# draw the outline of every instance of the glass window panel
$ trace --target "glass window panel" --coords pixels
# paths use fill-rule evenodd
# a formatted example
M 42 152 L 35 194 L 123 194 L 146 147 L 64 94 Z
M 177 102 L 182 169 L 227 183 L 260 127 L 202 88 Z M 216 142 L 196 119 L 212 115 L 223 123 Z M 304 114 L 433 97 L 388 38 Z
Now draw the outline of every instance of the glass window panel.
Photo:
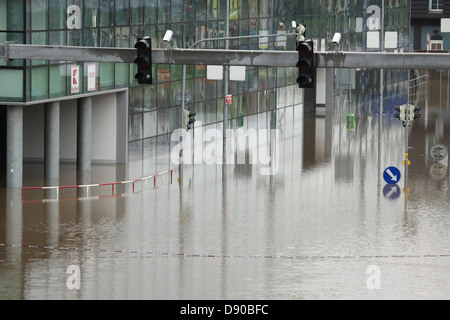
M 171 85 L 171 90 L 169 91 L 170 97 L 170 106 L 182 105 L 182 101 L 181 99 L 177 100 L 177 96 L 179 96 L 180 97 L 182 93 L 182 83 L 180 82 L 172 82 Z
M 169 109 L 161 109 L 156 112 L 158 112 L 157 119 L 158 135 L 166 134 L 169 133 Z
M 206 17 L 207 9 L 207 1 L 209 0 L 194 0 L 193 3 L 193 9 L 195 12 L 195 16 L 197 21 L 204 21 Z
M 198 102 L 194 104 L 196 105 L 195 106 L 196 118 L 197 122 L 201 122 L 204 125 L 206 123 L 205 110 L 205 102 Z
M 166 23 L 170 22 L 170 1 L 164 0 L 158 0 L 158 23 L 162 24 L 168 22 Z
M 171 133 L 180 128 L 181 121 L 179 118 L 180 108 L 176 107 L 174 107 L 169 109 L 170 111 L 170 120 L 169 118 L 170 124 L 169 133 Z
M 206 99 L 216 99 L 217 97 L 217 81 L 210 81 L 206 80 Z
M 0 75 L 0 98 L 4 98 L 7 100 L 19 101 L 23 100 L 23 70 L 2 69 Z
M 17 31 L 23 31 L 23 1 L 21 0 L 15 1 L 17 0 L 0 0 L 0 30 Z
M 131 142 L 129 145 L 129 161 L 131 162 L 135 162 L 142 161 L 143 151 L 143 142 L 142 140 L 140 141 Z M 141 170 L 139 170 L 139 173 L 136 173 L 137 176 L 141 176 Z
M 198 101 L 205 100 L 205 85 L 206 79 L 204 78 L 196 78 L 195 81 L 195 93 L 194 97 L 195 101 Z
M 46 67 L 41 67 L 39 68 L 33 68 L 31 71 L 31 99 L 34 100 L 39 100 L 48 98 L 48 68 Z
M 129 64 L 125 63 L 116 63 L 115 66 L 115 86 L 116 88 L 127 87 L 129 84 Z
M 139 87 L 130 88 L 130 111 L 131 113 L 135 113 L 142 112 L 143 108 L 143 91 L 142 86 L 137 86 Z
M 143 163 L 144 171 L 144 175 L 147 176 L 154 174 L 158 171 L 156 170 L 157 158 L 157 138 L 152 138 L 144 140 L 144 153 L 143 157 L 144 165 Z
M 100 14 L 99 12 L 100 26 L 103 27 L 107 27 L 112 25 L 112 21 L 111 16 L 114 11 L 114 1 L 106 0 L 100 0 Z
M 177 22 L 182 22 L 183 20 L 183 0 L 172 0 L 171 2 L 170 0 L 171 6 L 171 21 L 172 23 Z
M 165 84 L 157 84 L 157 99 L 156 104 L 158 109 L 167 107 L 169 104 L 169 91 L 170 87 L 168 83 L 167 84 L 163 83 Z
M 128 48 L 130 47 L 130 27 L 119 27 L 115 28 L 115 47 Z
M 100 31 L 100 46 L 103 47 L 114 47 L 114 29 L 112 28 L 101 28 Z
M 49 34 L 49 44 L 52 45 L 66 45 L 66 32 L 64 31 L 50 31 Z
M 214 101 L 207 101 L 206 103 L 205 116 L 206 120 L 206 124 L 210 124 L 216 122 L 217 120 L 217 100 L 212 100 Z
M 60 65 L 56 66 L 52 66 L 49 68 L 50 76 L 50 94 L 49 92 L 50 98 L 53 98 L 62 96 L 66 95 L 66 87 L 67 89 L 66 82 L 67 79 L 66 74 L 66 66 L 64 65 Z
M 118 26 L 126 26 L 130 25 L 130 16 L 129 11 L 130 13 L 130 7 L 129 0 L 116 0 L 115 3 L 116 4 L 115 11 L 115 25 Z
M 97 47 L 98 45 L 98 29 L 85 29 L 84 32 L 84 38 L 85 46 L 93 47 Z
M 144 88 L 144 111 L 148 111 L 151 110 L 156 109 L 156 87 L 153 85 L 145 85 Z
M 242 19 L 247 19 L 249 16 L 249 3 L 253 1 L 239 0 L 237 0 L 239 7 L 239 18 Z
M 162 172 L 167 170 L 170 169 L 170 135 L 164 135 L 162 136 L 158 136 L 157 139 L 157 169 L 156 167 L 157 172 Z
M 94 28 L 98 26 L 99 18 L 99 0 L 84 0 L 85 7 L 84 8 L 84 16 L 83 14 L 84 22 L 84 28 L 94 27 Z
M 153 112 L 148 112 L 144 113 L 144 138 L 152 137 L 157 135 L 157 112 L 155 111 Z
M 81 39 L 82 41 L 82 30 L 69 30 L 67 34 L 68 34 L 68 46 L 81 46 L 82 44 Z
M 43 30 L 48 29 L 48 22 L 47 18 L 48 6 L 47 8 L 48 1 L 46 0 L 34 0 L 29 2 L 31 2 L 31 26 L 32 30 Z
M 57 0 L 53 1 L 49 1 L 49 28 L 52 29 L 62 29 L 66 28 L 67 15 L 66 12 L 67 8 L 66 4 L 66 0 Z
M 144 22 L 144 0 L 131 0 L 131 23 L 132 25 L 143 24 Z
M 114 87 L 114 63 L 100 63 L 100 90 L 104 90 L 113 89 Z
M 153 24 L 157 22 L 157 1 L 153 0 L 144 0 L 144 14 L 145 24 Z
M 143 135 L 142 128 L 142 123 L 143 117 L 142 113 L 137 113 L 139 114 L 134 114 L 129 116 L 129 140 L 132 141 L 142 139 L 142 133 Z

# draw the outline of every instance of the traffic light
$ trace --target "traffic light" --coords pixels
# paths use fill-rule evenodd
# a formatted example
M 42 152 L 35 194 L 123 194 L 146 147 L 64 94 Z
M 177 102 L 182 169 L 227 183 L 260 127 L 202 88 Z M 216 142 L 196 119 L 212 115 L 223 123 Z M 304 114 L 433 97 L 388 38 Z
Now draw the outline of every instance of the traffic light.
M 412 121 L 421 117 L 421 114 L 419 112 L 421 111 L 421 107 L 413 106 L 414 105 L 409 105 L 409 120 Z
M 186 131 L 189 131 L 189 129 L 193 129 L 194 127 L 196 112 L 185 110 L 184 111 L 184 127 Z
M 400 113 L 398 113 L 394 114 L 394 117 L 402 121 L 403 122 L 403 126 L 406 127 L 406 105 L 400 105 L 402 106 L 394 107 L 395 108 L 393 109 Z
M 152 84 L 152 58 L 151 37 L 142 37 L 144 38 L 139 38 L 135 46 L 137 50 L 137 56 L 134 62 L 138 65 L 138 71 L 135 76 L 135 79 L 137 79 L 139 84 Z
M 411 122 L 421 117 L 420 110 L 421 112 L 421 107 L 417 107 L 409 104 L 410 105 L 404 105 L 393 108 L 399 113 L 393 115 L 397 118 L 403 122 L 403 126 L 406 127 L 409 120 L 409 126 L 411 126 Z M 407 114 L 408 111 L 408 116 Z
M 298 51 L 299 57 L 297 64 L 298 71 L 298 75 L 297 82 L 299 84 L 299 88 L 314 88 L 315 77 L 314 75 L 315 71 L 314 66 L 314 46 L 312 41 L 303 41 L 297 43 L 297 47 L 296 50 Z

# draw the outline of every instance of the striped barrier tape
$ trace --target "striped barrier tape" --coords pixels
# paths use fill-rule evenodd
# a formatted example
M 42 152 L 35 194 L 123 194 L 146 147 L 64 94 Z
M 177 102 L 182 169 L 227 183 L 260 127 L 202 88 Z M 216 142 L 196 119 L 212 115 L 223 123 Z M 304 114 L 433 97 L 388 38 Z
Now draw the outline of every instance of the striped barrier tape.
M 66 251 L 90 252 L 99 253 L 133 255 L 149 257 L 158 257 L 156 256 L 167 257 L 204 258 L 219 258 L 223 259 L 227 258 L 244 259 L 270 259 L 293 260 L 319 260 L 342 259 L 377 259 L 400 258 L 450 258 L 450 254 L 432 254 L 412 255 L 408 254 L 402 255 L 344 255 L 308 255 L 298 256 L 276 255 L 228 255 L 206 254 L 173 253 L 169 252 L 140 251 L 105 249 L 94 249 L 70 247 L 48 246 L 22 245 L 23 244 L 0 244 L 0 247 L 27 248 Z
M 88 193 L 91 188 L 108 186 L 112 186 L 112 194 L 114 195 L 115 190 L 115 186 L 120 185 L 132 185 L 132 191 L 135 192 L 135 183 L 142 182 L 147 183 L 148 181 L 153 180 L 153 187 L 156 188 L 156 181 L 157 177 L 162 176 L 164 180 L 165 174 L 170 174 L 170 184 L 174 183 L 173 182 L 173 170 L 168 170 L 157 174 L 142 178 L 131 180 L 119 182 L 106 183 L 90 184 L 83 185 L 61 186 L 55 186 L 33 187 L 22 187 L 22 198 L 24 194 L 24 191 L 29 190 L 57 190 L 57 198 L 59 198 L 59 190 L 68 189 L 81 189 L 85 188 Z

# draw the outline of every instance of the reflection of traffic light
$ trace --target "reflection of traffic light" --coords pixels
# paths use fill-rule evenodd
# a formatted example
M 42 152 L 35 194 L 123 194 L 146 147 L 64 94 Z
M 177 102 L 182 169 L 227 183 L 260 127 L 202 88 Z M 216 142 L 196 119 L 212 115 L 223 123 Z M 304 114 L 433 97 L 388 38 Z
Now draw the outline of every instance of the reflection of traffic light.
M 189 131 L 189 129 L 193 129 L 194 127 L 196 112 L 184 110 L 184 127 L 186 131 Z
M 315 71 L 314 66 L 314 46 L 312 41 L 304 41 L 302 42 L 298 42 L 296 50 L 298 51 L 299 57 L 297 64 L 298 71 L 298 75 L 297 82 L 299 84 L 299 88 L 314 88 L 314 75 Z
M 419 112 L 421 111 L 421 107 L 413 106 L 414 105 L 409 105 L 409 120 L 412 121 L 421 117 L 421 114 Z
M 420 110 L 421 112 L 421 107 L 417 107 L 412 105 L 404 105 L 393 108 L 399 113 L 393 115 L 397 118 L 403 122 L 403 126 L 406 127 L 408 122 L 409 122 L 409 126 L 411 126 L 411 122 L 421 117 Z M 407 114 L 408 111 L 408 116 Z
M 135 46 L 137 50 L 137 56 L 134 62 L 138 65 L 138 71 L 135 76 L 135 79 L 137 79 L 139 84 L 152 84 L 152 58 L 151 37 L 145 37 L 143 38 L 139 38 Z
M 406 127 L 406 105 L 400 105 L 402 106 L 394 107 L 394 108 L 398 113 L 394 114 L 394 118 L 395 117 L 403 122 L 403 126 Z

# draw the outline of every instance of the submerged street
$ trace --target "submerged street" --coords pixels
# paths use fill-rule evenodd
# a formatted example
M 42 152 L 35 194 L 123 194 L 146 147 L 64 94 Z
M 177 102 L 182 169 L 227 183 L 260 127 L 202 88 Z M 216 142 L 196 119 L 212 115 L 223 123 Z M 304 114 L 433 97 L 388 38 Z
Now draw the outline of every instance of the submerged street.
M 426 89 L 411 97 L 411 102 L 422 105 L 422 117 L 414 121 L 408 136 L 410 166 L 405 173 L 405 128 L 390 112 L 383 115 L 356 113 L 354 127 L 348 127 L 346 111 L 336 110 L 322 114 L 303 114 L 302 106 L 277 110 L 279 168 L 275 175 L 260 175 L 260 164 L 210 165 L 184 165 L 182 172 L 174 165 L 172 185 L 167 179 L 153 188 L 138 187 L 133 191 L 125 186 L 113 194 L 108 187 L 87 195 L 70 191 L 60 194 L 59 201 L 41 191 L 1 190 L 0 227 L 0 299 L 326 299 L 447 299 L 450 295 L 450 281 L 447 275 L 450 258 L 450 215 L 448 157 L 436 160 L 430 150 L 435 145 L 449 146 L 449 105 L 447 95 L 425 94 Z M 109 182 L 121 168 L 106 165 L 93 167 L 92 183 Z M 24 166 L 31 177 L 24 186 L 42 185 L 41 164 L 31 163 Z M 387 184 L 383 177 L 384 170 L 392 166 L 398 168 L 403 176 L 397 184 Z M 61 185 L 70 185 L 76 177 L 73 165 L 62 165 Z M 248 117 L 248 129 L 267 122 L 268 113 Z M 431 76 L 429 88 L 434 88 L 439 78 Z

